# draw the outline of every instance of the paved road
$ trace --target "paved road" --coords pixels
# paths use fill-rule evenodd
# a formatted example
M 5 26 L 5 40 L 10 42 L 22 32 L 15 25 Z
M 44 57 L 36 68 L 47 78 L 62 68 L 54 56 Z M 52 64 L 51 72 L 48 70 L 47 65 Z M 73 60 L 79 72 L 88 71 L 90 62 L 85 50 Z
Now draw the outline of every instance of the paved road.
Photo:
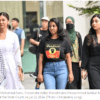
M 22 81 L 22 83 L 26 90 L 27 89 L 35 89 L 36 83 L 35 84 L 35 79 L 29 76 L 29 74 L 24 74 L 24 81 Z M 82 89 L 88 89 L 89 88 L 88 83 L 88 79 L 84 80 L 82 78 Z M 44 86 L 44 84 L 42 82 L 40 89 L 45 89 Z

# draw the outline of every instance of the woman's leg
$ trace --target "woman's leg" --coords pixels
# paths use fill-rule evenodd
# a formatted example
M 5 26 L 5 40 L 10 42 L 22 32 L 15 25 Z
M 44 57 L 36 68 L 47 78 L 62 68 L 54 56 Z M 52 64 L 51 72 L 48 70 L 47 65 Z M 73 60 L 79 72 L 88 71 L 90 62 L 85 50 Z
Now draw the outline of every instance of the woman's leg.
M 88 72 L 88 73 L 89 87 L 91 89 L 100 89 L 100 70 L 96 69 L 96 67 L 97 67 L 99 66 L 92 66 L 95 67 L 95 68 L 90 68 Z
M 65 62 L 66 61 L 61 61 L 57 63 L 56 66 L 56 71 L 55 69 L 56 75 L 56 89 L 65 89 L 68 79 L 68 71 L 67 66 Z
M 93 56 L 95 57 L 90 57 L 90 58 L 87 69 L 88 74 L 89 86 L 90 89 L 100 89 L 100 57 L 97 57 Z
M 44 81 L 45 89 L 55 89 L 56 85 L 55 84 L 55 67 L 53 63 L 54 62 L 47 62 L 45 65 L 43 72 Z
M 45 89 L 55 89 L 56 85 L 55 87 L 55 77 L 51 74 L 44 74 L 43 77 L 44 77 L 44 81 Z
M 81 89 L 81 68 L 79 67 L 79 63 L 73 63 L 72 61 L 72 67 L 74 78 L 73 82 L 72 83 L 68 83 L 66 87 L 66 89 Z
M 15 89 L 14 86 L 15 88 L 14 84 L 11 72 L 10 71 L 6 71 L 6 77 L 7 85 L 7 89 Z
M 68 74 L 66 73 L 65 73 L 58 75 L 56 78 L 56 89 L 65 89 L 68 79 Z

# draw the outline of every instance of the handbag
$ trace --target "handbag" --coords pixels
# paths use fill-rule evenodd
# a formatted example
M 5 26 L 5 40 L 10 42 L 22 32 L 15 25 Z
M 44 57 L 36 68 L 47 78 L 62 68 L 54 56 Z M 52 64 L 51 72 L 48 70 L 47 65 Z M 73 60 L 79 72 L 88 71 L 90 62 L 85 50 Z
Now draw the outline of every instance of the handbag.
M 29 45 L 29 50 L 32 54 L 36 54 L 37 48 L 37 46 L 32 44 Z
M 66 85 L 66 88 L 64 89 L 77 89 L 72 81 L 72 83 L 69 83 L 69 80 Z
M 37 46 L 33 44 L 30 43 L 29 48 L 29 52 L 33 54 L 36 54 L 37 50 Z M 35 40 L 38 41 L 38 34 L 37 37 Z

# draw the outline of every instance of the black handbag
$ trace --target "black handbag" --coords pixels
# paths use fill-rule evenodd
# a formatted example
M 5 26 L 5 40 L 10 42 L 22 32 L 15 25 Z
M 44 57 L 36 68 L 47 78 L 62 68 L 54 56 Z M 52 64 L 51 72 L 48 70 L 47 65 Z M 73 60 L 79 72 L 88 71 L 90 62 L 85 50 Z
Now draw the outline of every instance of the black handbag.
M 29 48 L 29 52 L 33 53 L 31 54 L 36 54 L 38 46 L 35 45 L 30 43 Z M 38 41 L 38 34 L 37 37 L 35 40 Z
M 72 81 L 72 83 L 69 83 L 69 80 L 66 85 L 66 88 L 64 89 L 77 89 Z
M 29 45 L 29 50 L 32 54 L 36 54 L 37 50 L 37 46 L 32 44 Z

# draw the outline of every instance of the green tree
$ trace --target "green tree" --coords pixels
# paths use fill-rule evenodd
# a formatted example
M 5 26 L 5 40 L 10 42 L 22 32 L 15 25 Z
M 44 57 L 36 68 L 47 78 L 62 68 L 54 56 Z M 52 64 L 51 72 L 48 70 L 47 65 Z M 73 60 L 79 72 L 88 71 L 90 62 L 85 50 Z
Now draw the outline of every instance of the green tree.
M 80 7 L 76 7 L 70 4 L 68 4 L 68 6 L 75 9 L 80 12 L 79 15 L 86 15 L 86 17 L 88 17 L 94 14 L 100 14 L 100 6 L 99 6 L 96 4 L 100 1 L 88 1 L 87 5 L 86 3 L 86 8 Z

